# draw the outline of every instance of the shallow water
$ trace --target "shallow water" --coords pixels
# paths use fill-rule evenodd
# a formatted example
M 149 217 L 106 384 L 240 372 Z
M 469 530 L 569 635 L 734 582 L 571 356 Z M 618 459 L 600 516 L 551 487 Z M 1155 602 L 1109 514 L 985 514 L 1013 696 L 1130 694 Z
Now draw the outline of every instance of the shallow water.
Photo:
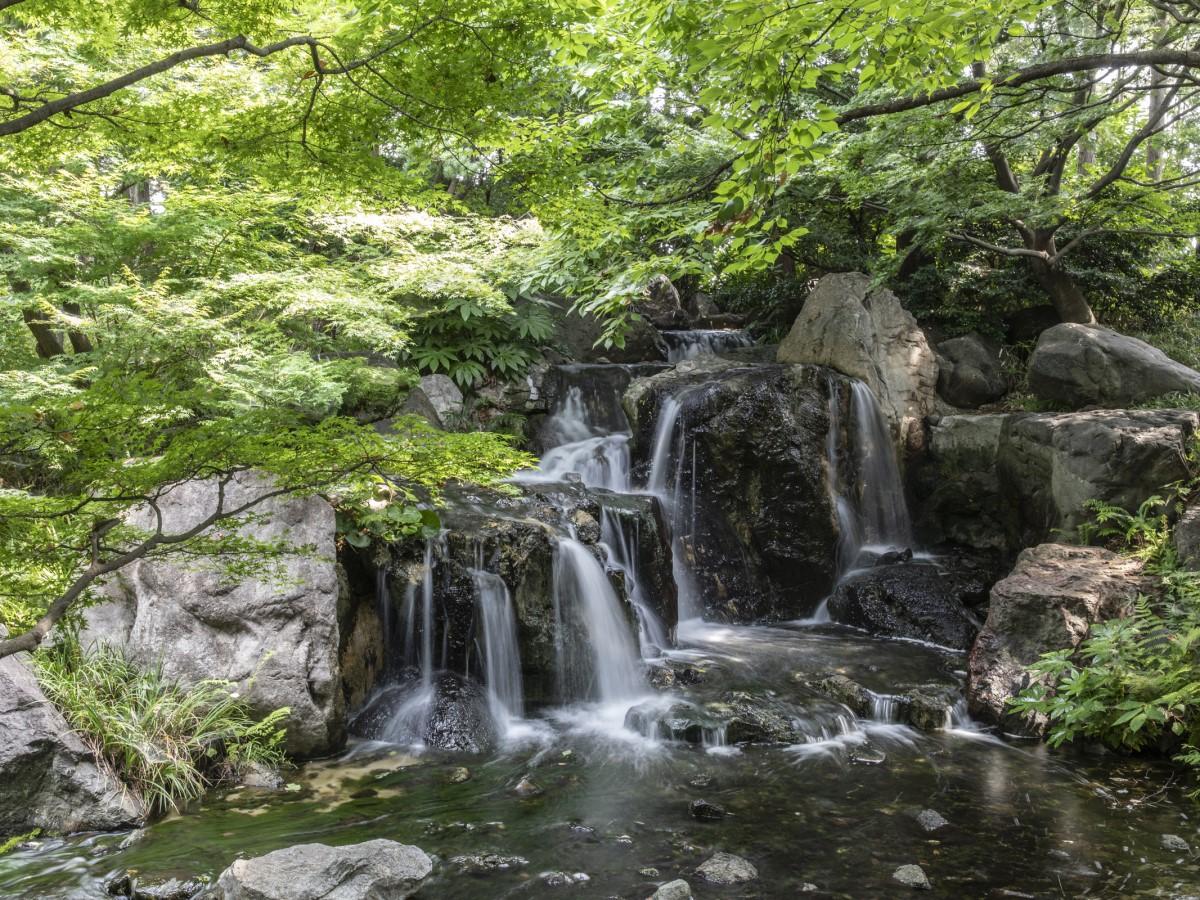
M 935 897 L 1176 897 L 1200 895 L 1200 862 L 1160 848 L 1161 834 L 1173 833 L 1200 847 L 1195 806 L 1161 766 L 1110 757 L 1072 757 L 966 729 L 924 735 L 902 726 L 861 720 L 829 738 L 789 746 L 701 747 L 647 739 L 621 727 L 628 701 L 544 711 L 512 727 L 507 748 L 488 757 L 417 755 L 398 747 L 357 743 L 341 760 L 313 763 L 289 776 L 298 789 L 275 792 L 246 789 L 214 793 L 195 809 L 135 833 L 77 837 L 0 857 L 0 897 L 99 897 L 108 876 L 132 869 L 147 881 L 217 874 L 239 855 L 255 855 L 300 842 L 350 843 L 380 837 L 416 844 L 439 858 L 434 877 L 419 895 L 428 898 L 532 897 L 548 896 L 645 898 L 662 882 L 687 877 L 699 897 L 788 897 L 812 883 L 818 896 L 889 897 L 908 893 L 890 879 L 897 866 L 917 862 L 929 873 Z M 764 694 L 802 714 L 821 705 L 794 684 L 792 673 L 841 671 L 882 693 L 913 683 L 957 683 L 962 657 L 919 645 L 882 641 L 834 628 L 717 627 L 685 622 L 675 656 L 698 667 L 703 681 L 674 695 L 699 702 L 739 688 Z M 691 871 L 717 849 L 745 856 L 758 868 L 759 879 L 738 888 L 705 886 Z M 490 852 L 525 857 L 529 865 L 483 876 L 461 873 L 453 857 Z M 688 803 L 701 798 L 725 807 L 728 817 L 712 823 L 692 819 Z M 932 807 L 951 823 L 933 833 L 923 832 L 914 815 Z M 548 872 L 585 873 L 589 880 L 554 888 L 543 877 Z M 522 798 L 512 790 L 526 774 L 543 789 L 540 795 Z

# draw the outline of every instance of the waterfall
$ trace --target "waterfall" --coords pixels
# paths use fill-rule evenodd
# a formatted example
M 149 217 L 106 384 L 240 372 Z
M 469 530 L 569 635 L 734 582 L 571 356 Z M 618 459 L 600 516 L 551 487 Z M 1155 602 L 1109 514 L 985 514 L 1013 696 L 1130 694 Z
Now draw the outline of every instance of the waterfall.
M 826 452 L 828 467 L 829 488 L 838 526 L 838 540 L 836 565 L 839 578 L 852 568 L 864 543 L 858 516 L 850 492 L 844 483 L 840 458 L 843 438 L 843 427 L 841 411 L 842 400 L 840 388 L 841 379 L 830 378 L 828 383 L 830 392 L 829 407 L 829 428 L 826 439 Z
M 560 683 L 564 700 L 569 695 L 594 697 L 604 702 L 623 700 L 638 696 L 641 684 L 639 657 L 629 623 L 622 613 L 621 603 L 602 566 L 584 545 L 574 539 L 560 538 L 555 549 L 553 585 L 558 643 Z M 587 642 L 572 641 L 567 634 L 567 624 L 580 623 Z
M 639 522 L 637 518 L 624 516 L 621 511 L 603 505 L 601 512 L 601 540 L 605 547 L 611 564 L 625 575 L 630 601 L 636 610 L 639 624 L 639 641 L 642 657 L 656 655 L 669 645 L 667 631 L 660 619 L 647 604 L 638 564 Z
M 855 425 L 855 441 L 859 487 L 859 511 L 866 543 L 885 545 L 889 547 L 908 547 L 912 542 L 911 524 L 904 492 L 904 487 L 889 430 L 873 393 L 865 383 L 855 380 L 851 385 L 851 408 Z
M 628 492 L 631 482 L 631 468 L 628 423 L 620 409 L 620 397 L 616 393 L 608 402 L 609 409 L 599 413 L 590 409 L 580 386 L 573 384 L 548 418 L 544 431 L 544 438 L 548 447 L 537 469 L 519 473 L 518 480 L 530 482 L 554 482 L 566 480 L 569 475 L 578 475 L 586 486 L 604 488 L 619 492 Z M 615 424 L 624 424 L 621 428 L 611 428 Z
M 499 723 L 524 716 L 524 702 L 516 618 L 508 588 L 498 575 L 474 568 L 470 573 L 474 584 L 480 616 L 485 677 L 493 718 Z
M 752 345 L 752 340 L 742 330 L 691 330 L 663 331 L 662 335 L 668 347 L 668 361 L 677 362 L 695 358 L 702 355 L 710 355 Z

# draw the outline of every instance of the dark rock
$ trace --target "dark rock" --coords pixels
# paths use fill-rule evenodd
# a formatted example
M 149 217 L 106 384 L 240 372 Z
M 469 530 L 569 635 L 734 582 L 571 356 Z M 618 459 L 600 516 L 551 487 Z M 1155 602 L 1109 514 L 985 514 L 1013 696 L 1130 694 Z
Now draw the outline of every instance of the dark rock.
M 893 879 L 901 884 L 914 889 L 929 890 L 932 886 L 925 872 L 920 866 L 913 864 L 906 864 L 897 868 L 893 874 Z
M 402 900 L 413 895 L 432 872 L 432 860 L 418 848 L 380 839 L 353 845 L 334 847 L 321 844 L 303 844 L 275 851 L 258 858 L 237 860 L 219 876 L 215 890 L 217 900 L 367 900 L 384 897 Z
M 690 320 L 682 305 L 679 292 L 666 275 L 658 274 L 650 279 L 636 308 L 643 315 L 656 327 L 662 329 L 675 329 L 688 327 Z
M 1093 623 L 1126 615 L 1138 593 L 1152 593 L 1153 580 L 1141 577 L 1142 562 L 1098 548 L 1045 544 L 1022 551 L 1011 574 L 992 588 L 988 618 L 971 651 L 968 662 L 968 702 L 972 716 L 1001 725 L 1009 732 L 1041 736 L 1049 727 L 1043 716 L 1033 722 L 1009 711 L 1007 703 L 1032 683 L 1027 667 L 1046 652 L 1077 647 Z
M 963 602 L 963 592 L 953 573 L 933 564 L 919 563 L 904 563 L 879 566 L 848 578 L 839 584 L 829 599 L 828 611 L 835 621 L 887 636 L 914 638 L 961 650 L 969 649 L 979 626 Z
M 396 723 L 396 713 L 410 703 L 416 691 L 421 689 L 418 673 L 409 670 L 402 673 L 395 682 L 376 692 L 368 703 L 350 722 L 351 732 L 369 739 L 393 741 L 419 739 L 433 749 L 480 754 L 492 747 L 496 738 L 495 724 L 491 715 L 486 690 L 476 681 L 451 672 L 439 672 L 433 680 L 433 698 L 419 722 Z M 400 734 L 397 729 L 407 725 L 421 728 L 421 734 Z
M 954 704 L 960 699 L 956 689 L 936 685 L 913 688 L 904 695 L 905 703 L 903 714 L 904 721 L 916 728 L 925 731 L 936 731 L 946 727 L 949 713 Z
M 126 900 L 191 900 L 201 895 L 206 889 L 206 884 L 197 880 L 182 881 L 173 878 L 160 883 L 155 883 L 143 881 L 125 873 L 109 881 L 106 885 L 107 896 L 122 898 Z
M 968 335 L 941 342 L 937 348 L 939 363 L 938 393 L 949 403 L 957 407 L 972 409 L 997 400 L 1007 392 L 1007 383 L 1001 367 L 998 353 L 977 335 Z
M 1141 340 L 1098 326 L 1064 323 L 1043 332 L 1029 361 L 1028 376 L 1030 390 L 1040 399 L 1074 408 L 1089 406 L 1124 408 L 1173 392 L 1200 393 L 1200 373 L 1170 358 L 1163 352 Z
M 913 556 L 913 552 L 911 548 L 906 548 L 902 550 L 890 550 L 883 553 L 875 560 L 874 566 L 884 566 L 908 562 L 912 560 Z
M 551 872 L 544 875 L 542 879 L 543 883 L 549 887 L 566 887 L 585 883 L 590 881 L 590 877 L 585 873 L 579 872 L 574 873 L 560 872 Z
M 91 752 L 44 695 L 30 667 L 27 654 L 22 653 L 0 659 L 0 836 L 29 832 L 36 828 L 52 833 L 66 833 L 85 830 L 110 830 L 137 823 L 143 813 L 119 783 L 104 771 Z M 0 625 L 0 639 L 8 633 Z
M 681 741 L 697 745 L 705 743 L 725 725 L 725 721 L 690 703 L 678 702 L 665 709 L 653 703 L 636 705 L 627 711 L 624 721 L 625 727 L 648 737 Z
M 756 867 L 744 858 L 725 852 L 717 852 L 695 869 L 701 879 L 711 884 L 727 886 L 744 883 L 755 879 L 759 876 Z
M 682 494 L 696 509 L 675 511 L 681 525 L 677 537 L 692 566 L 706 619 L 743 622 L 767 619 L 791 619 L 810 613 L 831 588 L 836 574 L 836 526 L 825 475 L 824 446 L 828 427 L 828 373 L 815 367 L 774 365 L 742 366 L 712 356 L 680 363 L 675 370 L 633 383 L 624 398 L 634 432 L 635 457 L 644 472 L 650 461 L 657 417 L 669 397 L 679 397 L 687 438 Z
M 1172 532 L 1172 544 L 1179 564 L 1193 570 L 1200 569 L 1200 503 L 1192 502 L 1185 510 L 1176 522 Z
M 1200 421 L 1200 413 L 1181 410 L 1096 410 L 1087 412 L 1065 413 L 947 416 L 931 432 L 930 465 L 918 478 L 917 494 L 924 498 L 919 510 L 921 528 L 932 542 L 945 541 L 976 548 L 992 548 L 1011 553 L 1051 538 L 1055 531 L 1070 531 L 1091 516 L 1083 504 L 1091 498 L 1132 510 L 1169 483 L 1190 477 L 1185 460 Z
M 689 811 L 692 817 L 698 820 L 705 821 L 717 821 L 726 817 L 727 812 L 723 806 L 701 799 L 692 801 L 689 805 Z
M 648 320 L 641 318 L 630 321 L 622 336 L 622 344 L 609 346 L 598 345 L 604 333 L 605 323 L 591 314 L 560 313 L 554 336 L 554 343 L 563 349 L 569 359 L 584 363 L 608 362 L 615 363 L 638 363 L 647 361 L 666 360 L 666 347 L 658 331 Z

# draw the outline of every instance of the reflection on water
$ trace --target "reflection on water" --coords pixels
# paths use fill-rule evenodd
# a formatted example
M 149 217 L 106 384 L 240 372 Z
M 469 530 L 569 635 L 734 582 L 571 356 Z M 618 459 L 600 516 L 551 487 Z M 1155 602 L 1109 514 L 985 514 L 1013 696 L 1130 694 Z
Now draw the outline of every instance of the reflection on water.
M 347 843 L 382 837 L 417 844 L 441 860 L 422 897 L 453 898 L 556 896 L 646 898 L 660 882 L 688 877 L 699 897 L 788 897 L 806 883 L 818 885 L 821 896 L 896 897 L 891 874 L 901 864 L 920 863 L 940 897 L 1179 897 L 1200 894 L 1200 863 L 1160 847 L 1163 833 L 1178 834 L 1198 846 L 1194 807 L 1177 785 L 1156 793 L 1168 776 L 1148 763 L 1102 757 L 1066 757 L 1030 743 L 1013 744 L 965 727 L 926 735 L 892 722 L 855 720 L 842 710 L 843 729 L 828 728 L 827 708 L 797 685 L 793 673 L 840 671 L 885 695 L 916 683 L 957 683 L 962 658 L 926 647 L 878 641 L 837 629 L 708 626 L 689 622 L 672 657 L 698 672 L 700 683 L 664 694 L 542 711 L 512 724 L 503 750 L 487 757 L 419 755 L 384 744 L 358 744 L 340 759 L 311 764 L 291 777 L 300 790 L 271 792 L 243 789 L 211 796 L 195 809 L 136 833 L 71 838 L 0 858 L 0 895 L 7 897 L 98 897 L 109 875 L 135 868 L 147 880 L 217 874 L 239 855 L 256 855 L 301 841 Z M 623 726 L 631 702 L 704 704 L 732 690 L 754 691 L 778 709 L 793 710 L 795 727 L 820 720 L 826 730 L 789 745 L 702 746 L 644 736 Z M 742 890 L 706 888 L 691 872 L 716 849 L 746 856 L 761 875 Z M 453 857 L 488 852 L 525 857 L 529 865 L 484 876 L 460 872 Z M 721 805 L 728 815 L 717 822 L 692 819 L 688 805 L 699 798 Z M 553 888 L 541 876 L 552 871 L 586 872 L 589 881 Z M 922 809 L 935 809 L 950 824 L 927 833 L 915 817 Z M 519 796 L 513 788 L 526 776 L 541 792 Z

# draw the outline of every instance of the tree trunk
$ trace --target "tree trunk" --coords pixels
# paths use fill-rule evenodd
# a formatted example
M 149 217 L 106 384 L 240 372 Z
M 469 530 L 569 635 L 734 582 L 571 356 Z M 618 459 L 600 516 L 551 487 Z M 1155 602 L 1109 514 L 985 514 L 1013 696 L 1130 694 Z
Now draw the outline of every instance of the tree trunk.
M 83 353 L 92 351 L 93 347 L 86 333 L 73 329 L 68 331 L 68 337 L 74 353 Z M 82 314 L 79 305 L 74 303 L 64 303 L 63 308 L 65 312 L 74 317 L 80 317 Z

